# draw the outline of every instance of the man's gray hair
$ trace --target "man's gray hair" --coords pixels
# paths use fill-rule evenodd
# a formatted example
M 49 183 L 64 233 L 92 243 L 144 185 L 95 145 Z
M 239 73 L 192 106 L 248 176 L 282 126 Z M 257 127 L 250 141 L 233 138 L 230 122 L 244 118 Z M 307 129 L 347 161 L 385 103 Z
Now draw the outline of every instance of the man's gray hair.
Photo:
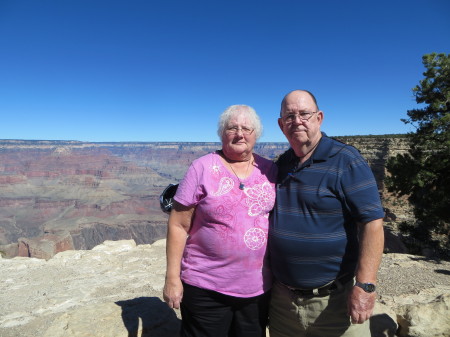
M 259 117 L 256 112 L 251 106 L 245 105 L 232 105 L 227 108 L 220 116 L 218 124 L 218 130 L 217 132 L 220 139 L 222 139 L 223 134 L 230 120 L 237 115 L 242 114 L 246 116 L 250 121 L 252 125 L 248 125 L 253 128 L 257 139 L 259 139 L 262 133 L 263 127 Z

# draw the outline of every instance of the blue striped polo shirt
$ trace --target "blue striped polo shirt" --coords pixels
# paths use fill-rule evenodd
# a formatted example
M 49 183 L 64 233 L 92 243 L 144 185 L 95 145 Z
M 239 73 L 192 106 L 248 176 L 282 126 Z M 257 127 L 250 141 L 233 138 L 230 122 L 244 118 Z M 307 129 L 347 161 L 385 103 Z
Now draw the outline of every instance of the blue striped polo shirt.
M 269 247 L 272 271 L 277 280 L 289 286 L 306 289 L 320 287 L 342 276 L 354 274 L 358 258 L 357 223 L 366 223 L 376 219 L 383 218 L 384 214 L 376 182 L 372 172 L 365 160 L 354 147 L 334 140 L 322 133 L 323 137 L 309 160 L 298 166 L 298 159 L 291 147 L 277 161 L 279 171 L 277 185 L 276 205 L 271 216 L 269 235 Z

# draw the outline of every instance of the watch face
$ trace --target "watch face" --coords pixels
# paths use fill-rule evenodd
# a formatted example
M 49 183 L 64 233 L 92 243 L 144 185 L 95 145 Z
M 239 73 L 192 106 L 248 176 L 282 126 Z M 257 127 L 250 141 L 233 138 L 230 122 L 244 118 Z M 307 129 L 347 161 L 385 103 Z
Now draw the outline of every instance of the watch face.
M 375 285 L 370 283 L 368 283 L 364 286 L 367 286 L 364 288 L 366 288 L 365 290 L 370 293 L 375 291 Z
M 370 293 L 374 292 L 376 288 L 376 286 L 374 284 L 370 283 L 364 283 L 356 282 L 356 285 L 363 289 L 365 292 Z

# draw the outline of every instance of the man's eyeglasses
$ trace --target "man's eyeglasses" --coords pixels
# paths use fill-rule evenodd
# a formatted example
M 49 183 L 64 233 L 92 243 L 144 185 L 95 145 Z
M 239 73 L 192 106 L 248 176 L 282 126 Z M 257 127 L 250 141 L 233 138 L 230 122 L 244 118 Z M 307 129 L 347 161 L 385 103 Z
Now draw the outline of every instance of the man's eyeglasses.
M 298 117 L 302 123 L 303 122 L 309 121 L 313 114 L 318 112 L 319 111 L 315 111 L 313 112 L 307 112 L 293 113 L 287 114 L 281 117 L 284 123 L 286 124 L 290 124 L 294 122 Z
M 233 135 L 238 134 L 239 131 L 241 131 L 243 135 L 250 135 L 253 133 L 254 129 L 252 129 L 245 127 L 240 128 L 236 127 L 231 127 L 227 128 L 226 131 L 225 131 L 227 135 Z

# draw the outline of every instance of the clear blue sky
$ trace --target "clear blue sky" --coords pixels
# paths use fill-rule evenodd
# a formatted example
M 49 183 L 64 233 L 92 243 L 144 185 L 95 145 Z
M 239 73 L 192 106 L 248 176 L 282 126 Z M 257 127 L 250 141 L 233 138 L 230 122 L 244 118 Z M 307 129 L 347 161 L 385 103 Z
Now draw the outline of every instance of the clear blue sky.
M 415 130 L 400 121 L 409 109 L 418 107 L 411 90 L 423 77 L 422 55 L 433 52 L 450 53 L 450 0 L 309 1 L 299 0 L 256 1 L 212 0 L 143 1 L 131 0 L 0 0 L 0 139 L 40 139 L 94 141 L 219 141 L 216 132 L 218 116 L 230 104 L 247 104 L 253 106 L 260 116 L 264 126 L 262 141 L 286 141 L 276 123 L 281 98 L 292 89 L 308 89 L 314 93 L 326 117 L 322 129 L 330 136 L 403 133 Z

